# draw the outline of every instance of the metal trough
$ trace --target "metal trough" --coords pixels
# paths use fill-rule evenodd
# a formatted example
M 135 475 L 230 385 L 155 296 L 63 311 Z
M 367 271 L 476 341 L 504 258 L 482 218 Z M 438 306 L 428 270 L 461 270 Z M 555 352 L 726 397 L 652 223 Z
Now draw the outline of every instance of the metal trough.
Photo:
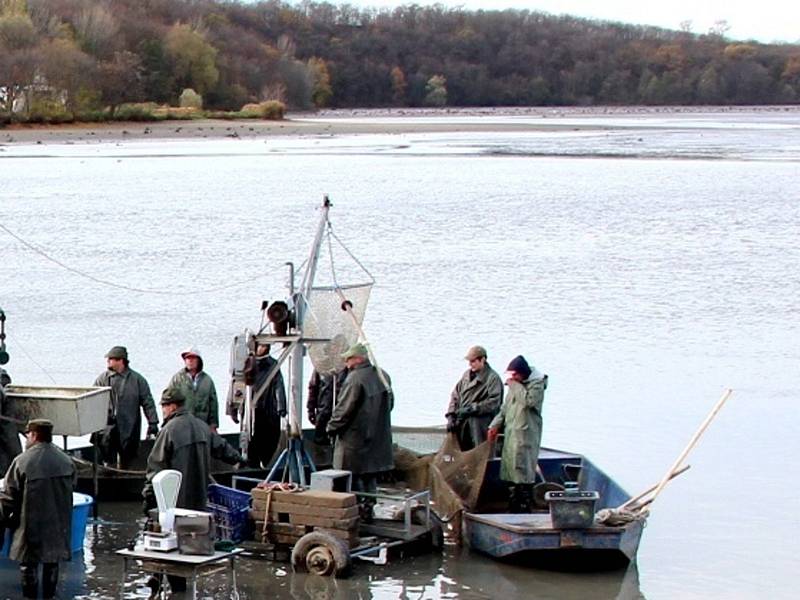
M 106 426 L 111 387 L 43 386 L 32 386 L 10 385 L 5 388 L 7 399 L 7 416 L 18 421 L 21 427 L 31 419 L 43 418 L 51 420 L 54 425 L 53 433 L 58 435 L 81 436 L 101 430 Z

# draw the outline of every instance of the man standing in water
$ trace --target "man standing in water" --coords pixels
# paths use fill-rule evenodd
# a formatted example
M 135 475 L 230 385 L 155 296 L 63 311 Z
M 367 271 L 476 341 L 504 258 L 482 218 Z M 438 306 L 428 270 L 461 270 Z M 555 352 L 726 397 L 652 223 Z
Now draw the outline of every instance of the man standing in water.
M 39 563 L 43 563 L 42 574 L 42 598 L 54 598 L 59 576 L 59 561 L 71 559 L 72 494 L 76 480 L 76 471 L 71 459 L 52 442 L 53 422 L 43 419 L 38 419 L 28 422 L 26 450 L 13 461 L 5 477 L 4 491 L 0 496 L 0 518 L 13 532 L 9 557 L 19 562 L 23 598 L 37 598 L 39 583 Z
M 218 406 L 217 394 L 214 383 L 210 376 L 203 371 L 203 360 L 198 348 L 191 347 L 181 353 L 181 357 L 184 361 L 185 367 L 175 374 L 168 385 L 168 389 L 179 392 L 186 402 L 186 410 L 208 424 L 209 428 L 215 433 L 219 425 Z
M 111 398 L 106 429 L 91 435 L 91 440 L 98 450 L 103 463 L 118 466 L 124 469 L 128 468 L 137 455 L 141 432 L 141 411 L 143 411 L 148 422 L 147 437 L 154 437 L 158 431 L 158 416 L 148 383 L 143 376 L 129 367 L 127 348 L 120 346 L 113 346 L 106 355 L 107 370 L 100 374 L 94 382 L 95 386 L 111 387 Z
M 541 411 L 548 378 L 529 366 L 524 357 L 519 355 L 509 363 L 507 370 L 510 376 L 507 382 L 509 388 L 508 395 L 499 412 L 490 425 L 487 438 L 492 441 L 496 440 L 501 430 L 505 433 L 501 462 L 500 479 L 511 484 L 509 511 L 513 513 L 526 513 L 531 511 L 533 498 L 532 493 L 535 481 L 542 431 L 542 418 Z
M 497 413 L 502 402 L 503 394 L 502 382 L 499 376 L 488 364 L 486 350 L 481 346 L 472 346 L 468 351 L 465 357 L 469 364 L 469 368 L 462 376 L 452 391 L 447 413 L 447 431 L 456 433 L 462 451 L 470 450 L 486 440 L 486 434 L 490 422 Z
M 393 394 L 389 376 L 371 364 L 365 344 L 357 343 L 342 355 L 349 372 L 327 427 L 328 434 L 336 438 L 333 456 L 333 468 L 352 471 L 352 491 L 373 494 L 377 493 L 377 475 L 394 468 L 390 414 L 393 407 Z M 366 522 L 372 522 L 372 509 L 375 503 L 375 498 L 359 498 L 362 519 Z

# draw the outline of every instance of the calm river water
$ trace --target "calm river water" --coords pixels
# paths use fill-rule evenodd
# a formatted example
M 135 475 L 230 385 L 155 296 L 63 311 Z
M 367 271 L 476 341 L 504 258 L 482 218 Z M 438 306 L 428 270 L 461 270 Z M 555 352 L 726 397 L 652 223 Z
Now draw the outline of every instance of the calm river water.
M 460 551 L 405 561 L 386 569 L 359 564 L 356 578 L 320 589 L 320 581 L 292 575 L 281 565 L 243 562 L 244 597 L 319 598 L 694 598 L 794 598 L 800 553 L 798 505 L 798 364 L 800 357 L 800 112 L 548 118 L 549 129 L 518 132 L 443 133 L 0 147 L 0 225 L 0 241 L 0 305 L 7 313 L 9 369 L 17 384 L 89 384 L 104 367 L 103 354 L 115 343 L 128 346 L 133 368 L 146 375 L 156 395 L 181 365 L 179 351 L 197 344 L 224 397 L 230 339 L 245 327 L 258 328 L 260 301 L 286 296 L 286 262 L 306 259 L 323 193 L 331 195 L 333 230 L 377 279 L 364 325 L 378 357 L 396 384 L 396 425 L 442 424 L 449 391 L 466 366 L 462 358 L 467 347 L 480 342 L 499 371 L 519 352 L 551 377 L 544 412 L 544 445 L 585 453 L 633 494 L 658 481 L 727 386 L 736 391 L 688 459 L 693 468 L 669 486 L 655 504 L 639 550 L 638 571 L 605 575 L 564 575 L 509 567 Z M 119 564 L 110 552 L 129 538 L 137 507 L 108 505 L 85 550 L 67 570 L 66 583 L 74 597 L 104 598 L 116 595 Z M 0 595 L 16 596 L 13 567 L 3 562 Z M 336 257 L 339 280 L 355 270 L 345 254 Z M 138 292 L 99 283 L 75 271 L 103 281 L 152 292 Z M 330 277 L 329 263 L 322 262 L 320 277 Z

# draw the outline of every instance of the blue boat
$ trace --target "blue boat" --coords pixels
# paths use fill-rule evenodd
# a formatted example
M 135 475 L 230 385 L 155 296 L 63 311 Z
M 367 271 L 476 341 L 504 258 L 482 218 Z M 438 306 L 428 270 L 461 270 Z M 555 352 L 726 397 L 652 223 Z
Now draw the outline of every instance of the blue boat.
M 507 560 L 531 566 L 563 570 L 603 570 L 621 568 L 635 560 L 645 521 L 637 520 L 617 526 L 610 526 L 593 523 L 586 527 L 576 528 L 561 528 L 554 526 L 550 512 L 546 507 L 523 514 L 510 514 L 501 510 L 507 496 L 506 486 L 499 478 L 500 458 L 491 458 L 488 463 L 476 510 L 463 515 L 463 540 L 470 548 L 498 559 Z M 578 454 L 542 448 L 538 463 L 546 482 L 569 486 L 570 482 L 577 482 L 577 490 L 598 492 L 594 510 L 617 507 L 630 499 L 630 495 L 586 457 Z

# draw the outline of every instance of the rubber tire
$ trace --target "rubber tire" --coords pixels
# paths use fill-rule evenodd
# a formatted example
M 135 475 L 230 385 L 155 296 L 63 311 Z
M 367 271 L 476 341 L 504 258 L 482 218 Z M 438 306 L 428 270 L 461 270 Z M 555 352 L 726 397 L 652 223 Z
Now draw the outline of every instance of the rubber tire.
M 349 549 L 344 541 L 324 532 L 315 531 L 302 536 L 293 547 L 291 559 L 293 570 L 297 572 L 307 572 L 323 576 L 343 577 L 349 573 L 351 565 Z M 308 559 L 316 556 L 323 558 L 322 564 L 314 567 L 309 568 Z

